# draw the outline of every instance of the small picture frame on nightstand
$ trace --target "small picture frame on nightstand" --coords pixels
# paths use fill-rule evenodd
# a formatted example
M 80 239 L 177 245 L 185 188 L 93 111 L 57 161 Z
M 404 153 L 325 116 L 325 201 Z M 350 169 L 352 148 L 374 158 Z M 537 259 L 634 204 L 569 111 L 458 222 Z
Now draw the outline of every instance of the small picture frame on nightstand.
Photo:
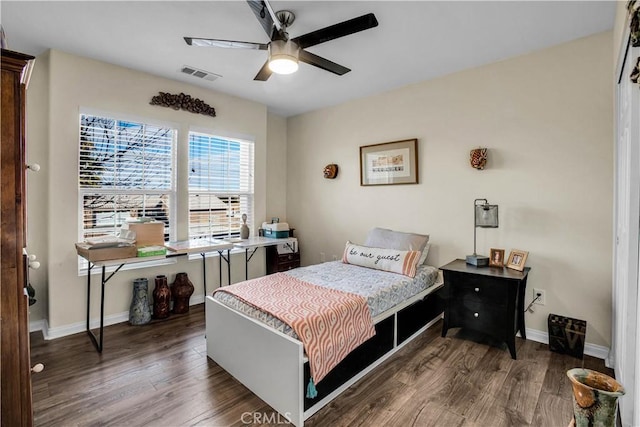
M 504 267 L 504 258 L 505 250 L 503 249 L 499 249 L 491 248 L 490 252 L 489 265 L 489 266 L 494 267 Z
M 528 252 L 520 250 L 514 249 L 510 252 L 506 267 L 519 271 L 523 271 L 524 269 L 526 260 L 528 256 Z

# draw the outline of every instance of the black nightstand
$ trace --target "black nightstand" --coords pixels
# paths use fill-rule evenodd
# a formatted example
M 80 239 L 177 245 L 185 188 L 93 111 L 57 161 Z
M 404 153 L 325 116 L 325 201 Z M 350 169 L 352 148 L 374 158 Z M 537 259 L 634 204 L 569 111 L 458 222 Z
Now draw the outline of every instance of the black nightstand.
M 445 286 L 444 290 L 445 302 L 445 313 L 442 332 L 442 337 L 446 336 L 448 329 L 458 327 L 467 328 L 484 333 L 507 343 L 512 358 L 516 360 L 515 337 L 516 333 L 520 330 L 521 338 L 526 339 L 524 316 L 524 301 L 527 277 L 530 268 L 526 267 L 523 272 L 506 268 L 488 267 L 477 267 L 467 264 L 464 260 L 459 259 L 439 268 L 443 271 Z

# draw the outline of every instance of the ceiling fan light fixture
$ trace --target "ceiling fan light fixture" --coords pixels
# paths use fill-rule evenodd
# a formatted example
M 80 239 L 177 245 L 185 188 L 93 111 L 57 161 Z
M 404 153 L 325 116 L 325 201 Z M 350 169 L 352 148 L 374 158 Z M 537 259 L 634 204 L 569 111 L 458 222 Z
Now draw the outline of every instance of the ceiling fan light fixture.
M 291 74 L 297 71 L 299 66 L 298 63 L 298 59 L 299 47 L 294 43 L 289 41 L 279 40 L 275 40 L 270 43 L 269 48 L 269 69 L 276 74 Z

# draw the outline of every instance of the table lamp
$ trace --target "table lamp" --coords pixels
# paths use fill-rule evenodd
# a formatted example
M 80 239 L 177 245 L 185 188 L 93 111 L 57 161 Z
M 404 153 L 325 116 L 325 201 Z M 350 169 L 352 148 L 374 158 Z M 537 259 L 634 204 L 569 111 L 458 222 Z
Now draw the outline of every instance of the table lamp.
M 489 257 L 476 254 L 476 231 L 478 227 L 485 228 L 498 228 L 498 205 L 490 205 L 486 199 L 474 199 L 474 250 L 473 255 L 466 256 L 466 263 L 479 267 L 488 266 L 489 262 Z

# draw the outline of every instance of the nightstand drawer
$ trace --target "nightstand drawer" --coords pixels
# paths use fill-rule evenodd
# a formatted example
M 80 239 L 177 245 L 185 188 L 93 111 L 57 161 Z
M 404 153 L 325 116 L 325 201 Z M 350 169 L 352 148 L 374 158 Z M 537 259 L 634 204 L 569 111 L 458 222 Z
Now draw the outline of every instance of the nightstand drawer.
M 504 284 L 494 282 L 496 281 L 479 276 L 473 275 L 458 275 L 461 280 L 454 280 L 452 287 L 452 293 L 455 298 L 460 298 L 465 300 L 480 301 L 491 303 L 503 306 L 507 304 L 508 291 Z
M 502 324 L 505 320 L 505 310 L 480 303 L 466 302 L 466 303 L 455 308 L 455 316 L 462 327 L 469 328 L 483 332 L 490 331 L 495 334 L 497 329 L 496 326 Z
M 300 257 L 299 253 L 289 253 L 287 254 L 279 254 L 277 257 L 277 262 L 280 263 L 286 263 L 296 261 L 298 261 L 299 263 Z
M 279 272 L 287 271 L 300 266 L 300 261 L 298 260 L 296 261 L 287 262 L 283 263 L 279 263 L 277 268 Z

